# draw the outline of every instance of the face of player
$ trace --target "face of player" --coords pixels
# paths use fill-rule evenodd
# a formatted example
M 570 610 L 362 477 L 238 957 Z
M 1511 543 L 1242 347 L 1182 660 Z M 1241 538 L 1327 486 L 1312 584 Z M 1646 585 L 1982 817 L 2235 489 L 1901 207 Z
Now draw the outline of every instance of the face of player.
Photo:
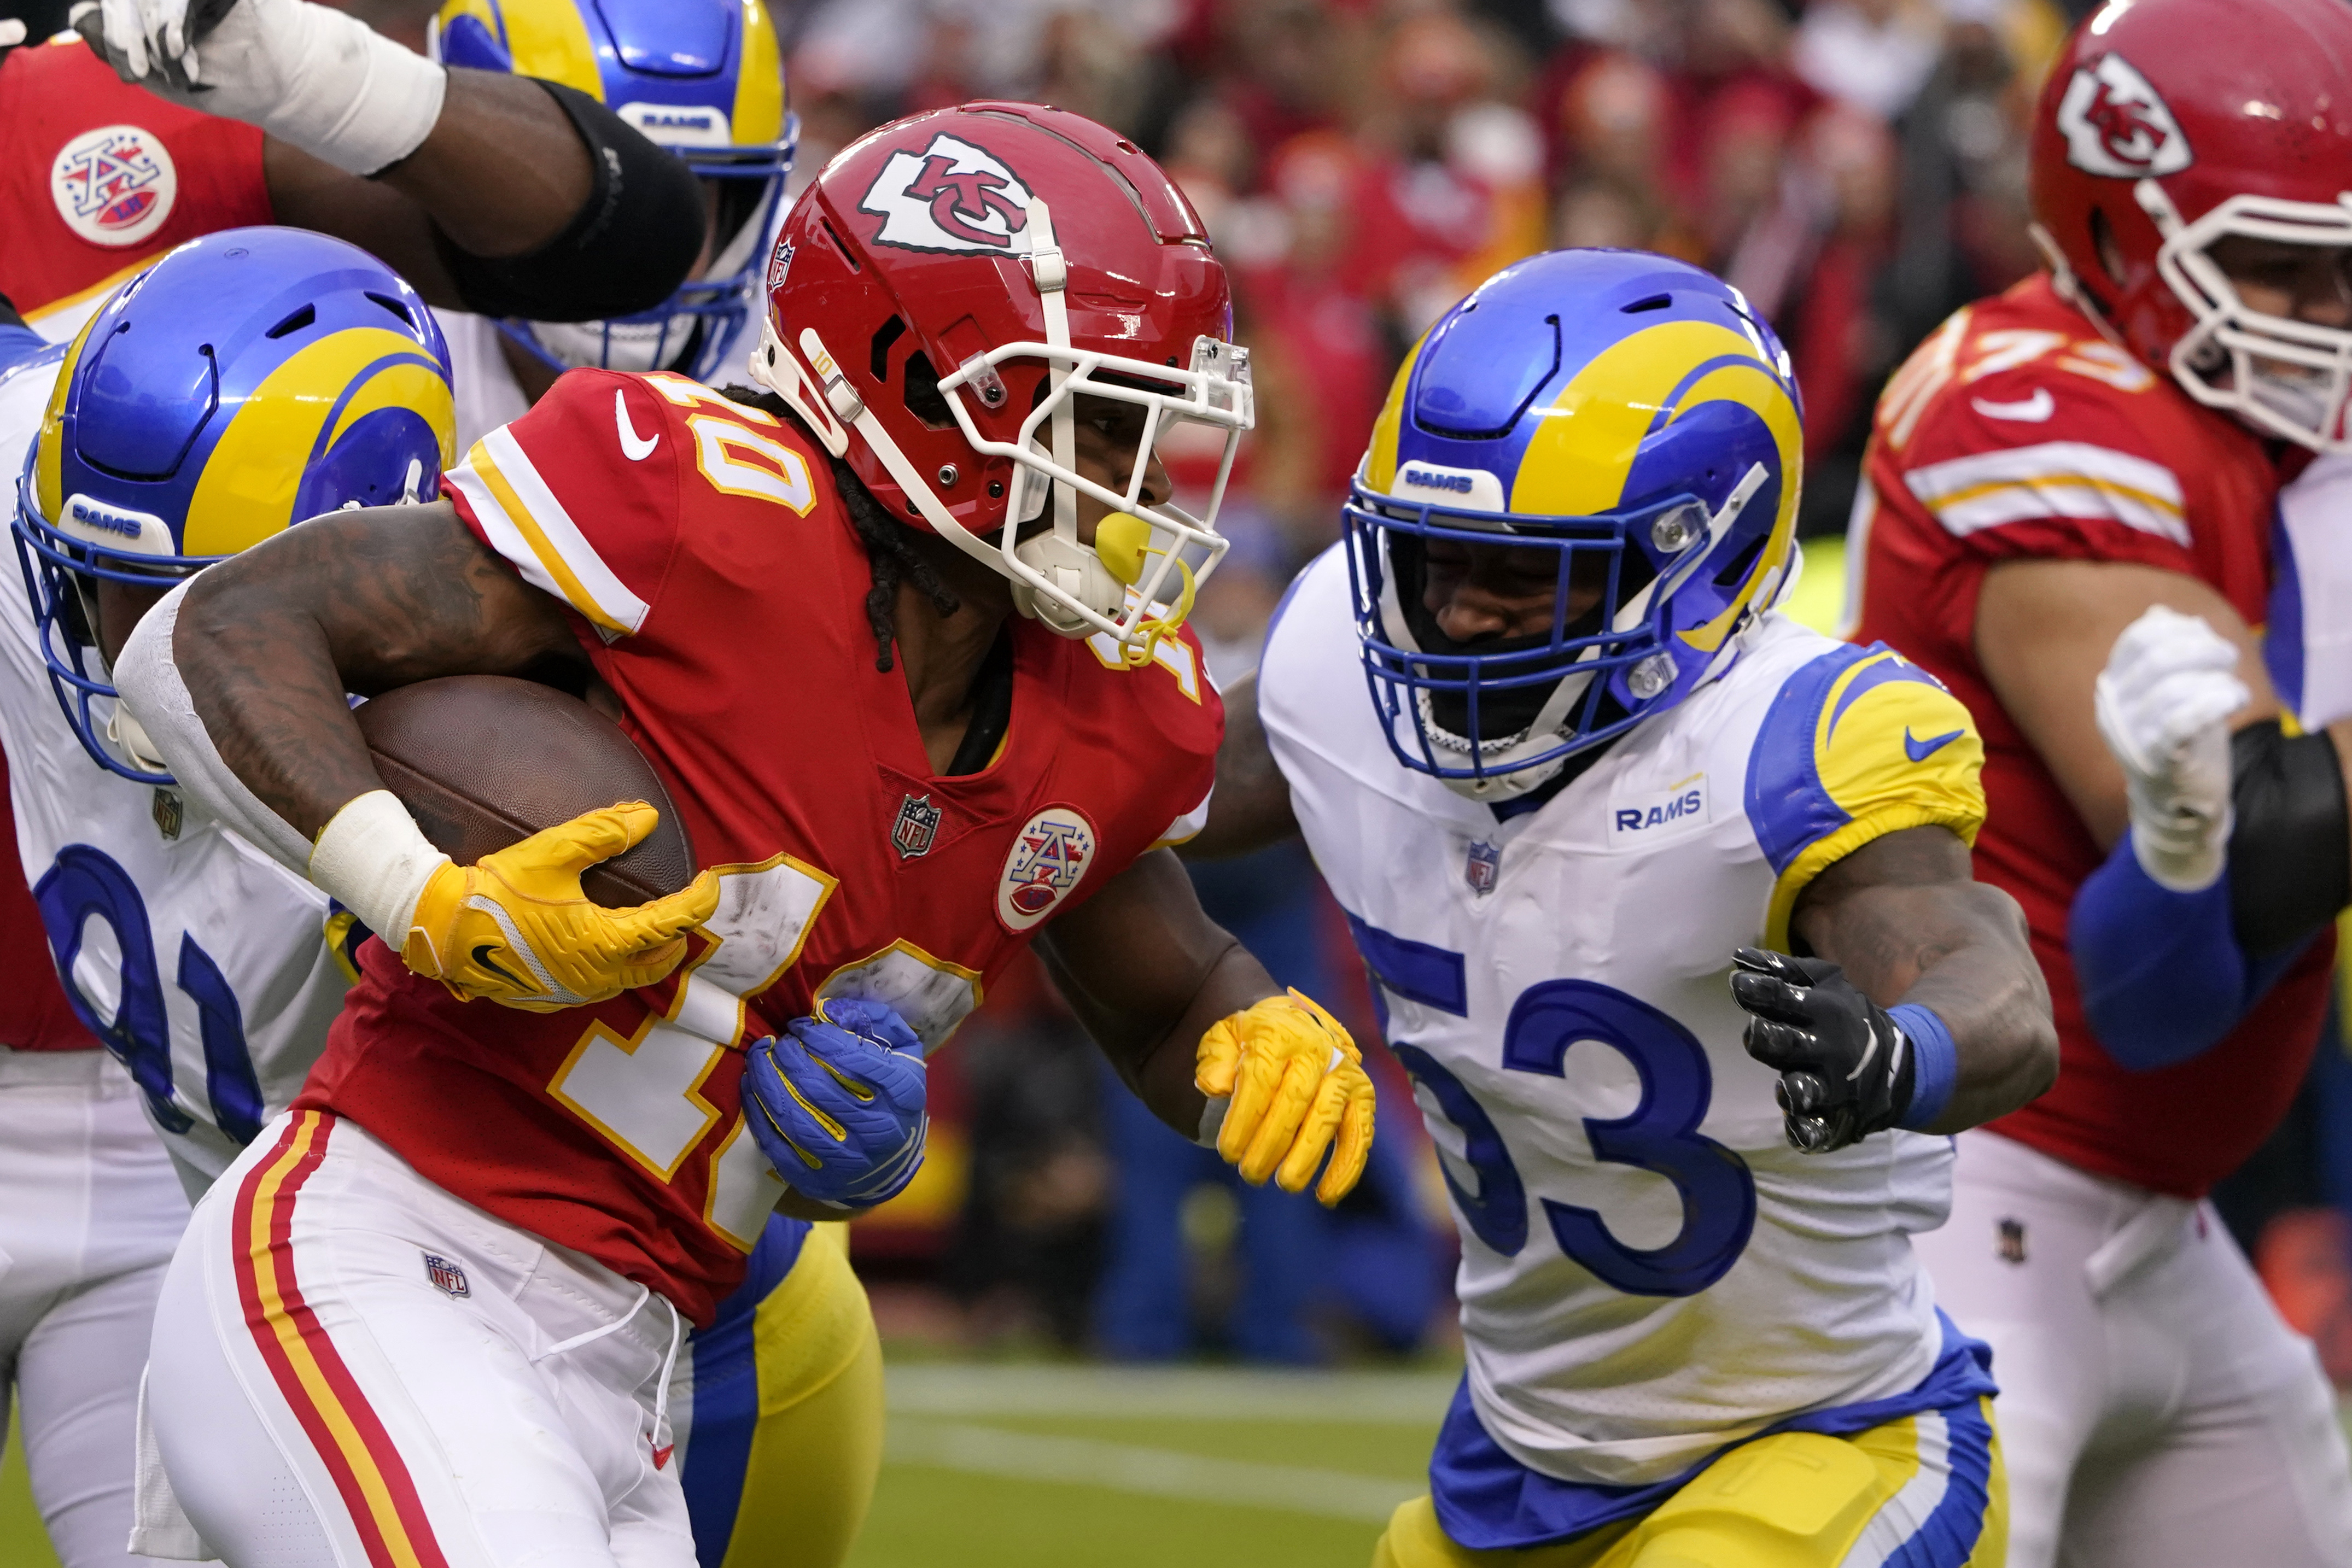
M 1559 552 L 1544 548 L 1468 544 L 1454 538 L 1431 538 L 1424 542 L 1422 602 L 1445 637 L 1459 645 L 1548 636 L 1553 625 L 1559 571 Z M 1599 553 L 1581 553 L 1570 567 L 1566 622 L 1572 626 L 1596 608 L 1606 588 L 1608 563 Z
M 1081 394 L 1075 401 L 1075 467 L 1087 478 L 1123 495 L 1129 482 L 1144 431 L 1146 410 L 1139 404 Z M 1139 502 L 1158 506 L 1171 498 L 1173 485 L 1156 450 L 1146 458 L 1147 467 Z M 1076 503 L 1080 542 L 1092 545 L 1098 521 L 1112 508 L 1081 491 Z M 1050 525 L 1050 509 L 1025 531 L 1041 531 Z
M 2213 262 L 2226 275 L 2249 310 L 2328 328 L 2352 328 L 2352 248 L 2302 245 L 2232 234 L 2215 242 L 2209 252 Z
M 93 606 L 96 623 L 93 629 L 102 655 L 110 670 L 115 665 L 127 641 L 147 612 L 175 586 L 177 580 L 161 583 L 152 589 L 138 587 L 108 579 L 88 579 L 94 592 L 86 593 L 85 602 Z

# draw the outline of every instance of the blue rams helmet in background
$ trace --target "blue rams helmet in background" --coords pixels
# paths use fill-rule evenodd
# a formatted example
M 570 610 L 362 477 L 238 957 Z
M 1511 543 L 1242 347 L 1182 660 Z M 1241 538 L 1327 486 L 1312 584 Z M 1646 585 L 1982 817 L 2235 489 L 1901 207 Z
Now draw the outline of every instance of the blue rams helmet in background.
M 1771 605 L 1790 577 L 1801 465 L 1801 406 L 1786 352 L 1737 290 L 1695 267 L 1648 253 L 1573 249 L 1533 256 L 1494 276 L 1432 328 L 1396 375 L 1343 515 L 1353 601 L 1371 693 L 1398 759 L 1476 800 L 1509 800 L 1554 777 L 1567 758 L 1675 705 L 1730 666 L 1753 620 Z M 1551 626 L 1531 635 L 1454 642 L 1423 602 L 1427 557 L 1497 545 L 1542 554 L 1514 559 L 1515 580 L 1555 584 Z
M 399 276 L 352 245 L 300 230 L 268 227 L 226 231 L 180 246 L 122 285 L 67 349 L 19 485 L 14 528 L 53 686 L 87 748 L 108 769 L 144 783 L 172 782 L 126 714 L 93 719 L 92 702 L 115 696 L 96 643 L 96 579 L 155 591 L 320 513 L 436 497 L 440 472 L 455 456 L 450 354 L 425 304 Z
M 518 74 L 562 83 L 599 100 L 651 141 L 679 154 L 704 181 L 716 204 L 716 227 L 707 267 L 661 305 L 634 316 L 582 323 L 502 322 L 507 335 L 556 370 L 583 365 L 634 371 L 670 369 L 707 382 L 720 365 L 743 327 L 764 309 L 764 268 L 782 217 L 783 193 L 797 141 L 798 120 L 788 110 L 781 51 L 774 27 L 761 0 L 449 0 L 439 12 L 436 47 L 445 64 Z

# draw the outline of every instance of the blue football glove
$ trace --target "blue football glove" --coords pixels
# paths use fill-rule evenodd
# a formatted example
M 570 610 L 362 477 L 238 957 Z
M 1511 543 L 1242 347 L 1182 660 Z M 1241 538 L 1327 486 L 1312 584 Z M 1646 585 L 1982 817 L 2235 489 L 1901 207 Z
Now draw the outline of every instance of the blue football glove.
M 880 1204 L 904 1188 L 920 1166 L 927 1139 L 926 1072 L 919 1040 L 888 1006 L 866 999 L 831 998 L 819 1001 L 814 1015 L 792 1020 L 783 1037 L 766 1037 L 751 1046 L 741 1088 L 747 1120 L 760 1145 L 786 1184 L 812 1198 L 846 1209 Z

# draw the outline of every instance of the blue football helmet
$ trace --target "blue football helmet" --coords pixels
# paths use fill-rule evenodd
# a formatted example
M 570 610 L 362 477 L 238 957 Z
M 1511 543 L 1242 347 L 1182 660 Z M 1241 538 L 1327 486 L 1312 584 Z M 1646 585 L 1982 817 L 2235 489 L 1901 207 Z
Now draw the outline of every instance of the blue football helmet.
M 68 347 L 18 486 L 13 528 L 54 690 L 86 748 L 108 770 L 146 784 L 173 782 L 134 724 L 120 711 L 96 635 L 96 580 L 160 589 L 316 515 L 436 497 L 442 468 L 455 458 L 450 356 L 430 310 L 405 281 L 363 250 L 297 228 L 258 227 L 224 231 L 178 246 L 122 285 Z
M 1801 467 L 1801 404 L 1786 352 L 1738 291 L 1693 266 L 1644 252 L 1572 249 L 1537 256 L 1496 274 L 1440 319 L 1396 375 L 1345 508 L 1343 530 L 1364 668 L 1397 759 L 1475 800 L 1502 802 L 1542 785 L 1575 753 L 1612 738 L 1720 675 L 1738 654 L 1746 630 L 1789 581 Z M 1499 545 L 1547 553 L 1556 594 L 1549 629 L 1528 636 L 1454 642 L 1423 601 L 1427 555 Z M 1514 573 L 1538 581 L 1548 568 L 1521 558 Z
M 660 305 L 636 315 L 583 323 L 501 322 L 503 332 L 554 370 L 589 366 L 632 371 L 671 370 L 708 382 L 731 343 L 750 347 L 740 329 L 764 308 L 764 268 L 783 214 L 783 193 L 797 142 L 798 119 L 789 111 L 779 40 L 762 0 L 448 0 L 438 15 L 435 48 L 445 64 L 523 75 L 569 85 L 604 103 L 649 140 L 676 152 L 713 189 L 718 222 L 709 266 Z

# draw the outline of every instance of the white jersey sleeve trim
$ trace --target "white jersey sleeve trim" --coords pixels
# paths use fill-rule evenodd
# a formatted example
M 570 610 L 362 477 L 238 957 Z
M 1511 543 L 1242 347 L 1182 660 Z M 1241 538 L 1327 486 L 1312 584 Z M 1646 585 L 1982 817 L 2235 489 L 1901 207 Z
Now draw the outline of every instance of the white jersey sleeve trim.
M 1175 820 L 1151 845 L 1151 850 L 1172 847 L 1187 841 L 1197 836 L 1205 828 L 1213 794 L 1213 785 L 1195 807 Z
M 627 588 L 592 547 L 508 429 L 500 428 L 483 437 L 447 477 L 472 507 L 491 545 L 533 585 L 565 601 L 584 618 L 612 635 L 633 634 L 641 629 L 650 607 Z
M 1906 486 L 1948 532 L 1959 537 L 2005 523 L 2056 517 L 2114 521 L 2186 547 L 2191 542 L 2184 517 L 2184 499 L 2178 476 L 2159 463 L 2088 443 L 2056 442 L 1948 459 L 1906 473 Z

